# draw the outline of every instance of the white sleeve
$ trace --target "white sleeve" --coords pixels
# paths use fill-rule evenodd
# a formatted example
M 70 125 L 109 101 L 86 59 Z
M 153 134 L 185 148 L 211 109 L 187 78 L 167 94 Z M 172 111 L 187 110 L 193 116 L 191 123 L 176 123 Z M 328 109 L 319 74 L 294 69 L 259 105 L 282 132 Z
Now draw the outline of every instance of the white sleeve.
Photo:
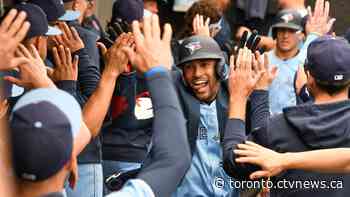
M 150 186 L 144 181 L 140 179 L 132 179 L 125 183 L 125 184 L 121 190 L 120 191 L 114 192 L 106 196 L 107 197 L 155 197 L 155 196 Z

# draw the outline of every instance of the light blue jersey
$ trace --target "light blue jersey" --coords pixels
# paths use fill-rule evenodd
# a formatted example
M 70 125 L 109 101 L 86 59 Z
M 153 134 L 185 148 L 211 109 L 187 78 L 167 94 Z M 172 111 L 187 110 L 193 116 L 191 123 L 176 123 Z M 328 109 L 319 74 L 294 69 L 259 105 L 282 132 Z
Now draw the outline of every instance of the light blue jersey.
M 283 108 L 296 105 L 296 95 L 294 85 L 295 76 L 299 66 L 303 66 L 306 59 L 307 53 L 307 49 L 310 44 L 313 40 L 317 39 L 319 36 L 312 34 L 306 37 L 307 38 L 303 46 L 300 50 L 297 56 L 287 60 L 283 60 L 277 57 L 275 50 L 268 52 L 269 61 L 270 65 L 278 66 L 278 74 L 276 78 L 272 83 L 269 88 L 269 97 L 270 111 L 272 115 L 282 113 Z
M 216 101 L 213 101 L 210 105 L 204 104 L 200 104 L 200 122 L 196 144 L 196 149 L 193 154 L 191 166 L 179 186 L 177 190 L 172 197 L 239 197 L 239 191 L 230 187 L 230 178 L 224 171 L 222 165 L 222 148 L 220 142 L 220 136 L 217 115 Z

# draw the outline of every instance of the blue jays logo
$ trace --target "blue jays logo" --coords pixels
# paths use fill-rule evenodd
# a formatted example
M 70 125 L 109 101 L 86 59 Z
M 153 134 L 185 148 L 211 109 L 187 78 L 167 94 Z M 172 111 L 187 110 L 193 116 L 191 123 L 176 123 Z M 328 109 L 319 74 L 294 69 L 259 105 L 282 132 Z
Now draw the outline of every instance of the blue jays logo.
M 282 16 L 281 19 L 284 19 L 282 20 L 286 23 L 288 23 L 294 19 L 294 16 L 291 14 L 286 14 Z
M 196 51 L 202 48 L 200 42 L 190 42 L 192 43 L 187 43 L 189 44 L 185 45 L 185 49 L 186 47 L 189 51 L 191 55 Z

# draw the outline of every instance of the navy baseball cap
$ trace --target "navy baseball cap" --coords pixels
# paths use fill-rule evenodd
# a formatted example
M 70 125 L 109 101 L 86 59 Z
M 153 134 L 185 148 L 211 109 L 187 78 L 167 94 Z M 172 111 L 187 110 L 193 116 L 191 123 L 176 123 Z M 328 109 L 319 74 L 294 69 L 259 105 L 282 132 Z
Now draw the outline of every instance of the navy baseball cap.
M 305 69 L 307 69 L 313 77 L 321 82 L 332 84 L 341 84 L 350 81 L 350 44 L 345 39 L 341 37 L 324 36 L 319 38 L 312 42 L 308 48 L 307 53 L 307 59 L 305 65 Z
M 221 50 L 220 46 L 218 44 L 213 38 L 205 36 L 201 36 L 195 35 L 197 36 L 192 36 L 183 40 L 179 48 L 179 62 L 176 66 L 181 66 L 186 63 L 189 62 L 196 60 L 205 59 L 216 59 L 220 60 L 224 58 L 223 53 Z
M 281 10 L 277 15 L 274 23 L 271 28 L 274 35 L 275 35 L 276 31 L 276 29 L 281 28 L 285 28 L 292 29 L 296 31 L 302 31 L 303 29 L 303 18 L 299 11 L 293 10 Z
M 34 4 L 30 3 L 22 3 L 15 5 L 15 9 L 26 12 L 27 16 L 27 20 L 31 25 L 26 37 L 27 38 L 31 38 L 33 37 L 46 35 L 47 36 L 59 35 L 62 34 L 61 30 L 55 27 L 49 26 L 47 19 L 47 17 L 43 10 L 38 6 Z
M 63 0 L 30 0 L 30 3 L 36 4 L 37 5 L 45 12 L 47 16 L 47 20 L 50 22 L 55 21 L 72 21 L 77 20 L 80 16 L 80 12 L 78 11 L 69 10 L 65 10 Z
M 143 19 L 144 11 L 144 4 L 142 0 L 119 0 L 115 2 L 113 6 L 112 17 L 112 21 L 114 21 L 119 18 L 119 19 L 127 21 L 129 24 L 133 22 L 134 20 L 138 20 L 139 21 Z
M 74 137 L 76 137 L 81 127 L 81 109 L 75 98 L 62 90 L 54 89 L 37 89 L 27 93 L 18 100 L 11 113 L 10 118 L 10 124 L 13 160 L 15 173 L 20 179 L 28 181 L 42 181 L 47 179 L 54 175 L 62 169 L 72 157 Z

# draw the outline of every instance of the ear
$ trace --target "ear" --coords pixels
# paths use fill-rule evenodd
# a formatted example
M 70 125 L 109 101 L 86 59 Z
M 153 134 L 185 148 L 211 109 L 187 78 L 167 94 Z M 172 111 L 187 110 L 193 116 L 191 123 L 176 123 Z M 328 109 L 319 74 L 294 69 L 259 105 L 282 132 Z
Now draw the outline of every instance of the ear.
M 70 188 L 74 189 L 78 181 L 78 169 L 77 158 L 73 153 L 69 164 L 70 175 L 69 178 L 69 184 Z

